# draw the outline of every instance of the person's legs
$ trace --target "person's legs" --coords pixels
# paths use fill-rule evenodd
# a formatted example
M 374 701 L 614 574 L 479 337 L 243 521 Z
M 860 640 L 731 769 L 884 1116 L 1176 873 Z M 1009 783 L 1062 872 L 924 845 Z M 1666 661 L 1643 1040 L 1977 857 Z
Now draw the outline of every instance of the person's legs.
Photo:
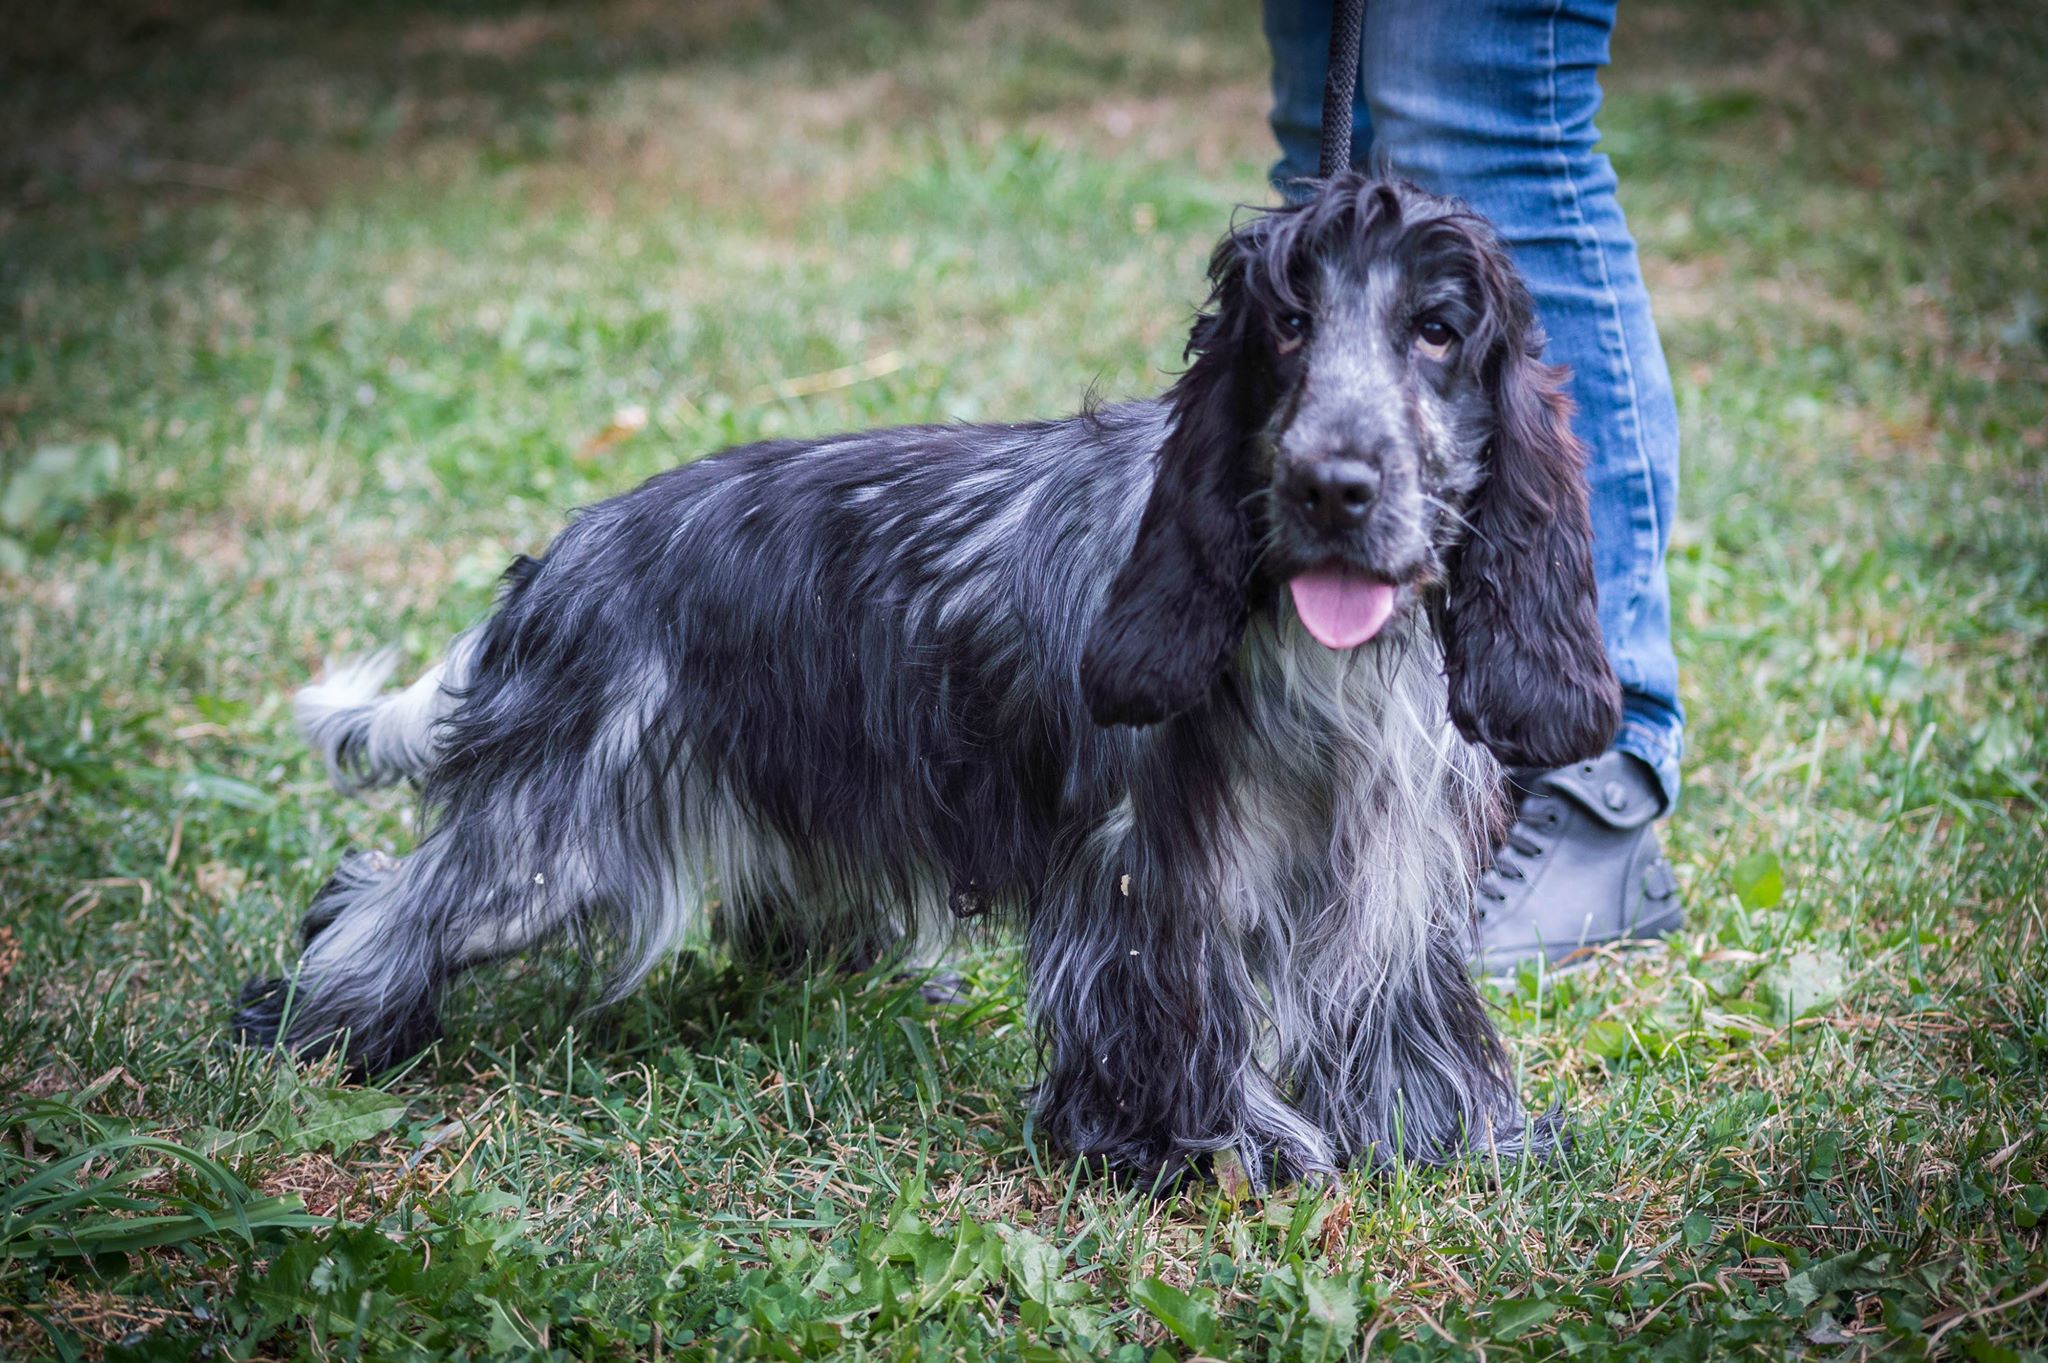
M 1616 745 L 1653 768 L 1667 805 L 1678 793 L 1683 724 L 1670 631 L 1669 589 L 1664 567 L 1678 478 L 1677 420 L 1670 380 L 1608 158 L 1595 151 L 1599 67 L 1606 63 L 1615 7 L 1611 0 L 1490 0 L 1453 6 L 1430 0 L 1367 0 L 1361 67 L 1373 141 L 1355 153 L 1433 191 L 1461 197 L 1493 222 L 1511 248 L 1549 333 L 1548 359 L 1570 367 L 1578 433 L 1587 446 L 1600 611 L 1610 659 L 1624 692 L 1625 723 Z
M 1356 160 L 1466 201 L 1496 224 L 1526 278 L 1549 335 L 1547 358 L 1571 368 L 1577 430 L 1587 447 L 1601 622 L 1625 702 L 1617 755 L 1548 775 L 1526 774 L 1531 797 L 1494 870 L 1480 886 L 1485 957 L 1492 965 L 1600 940 L 1667 928 L 1677 920 L 1675 888 L 1648 823 L 1677 797 L 1683 733 L 1665 565 L 1678 473 L 1677 424 L 1669 377 L 1608 159 L 1594 151 L 1599 67 L 1607 62 L 1613 0 L 1367 0 L 1353 149 Z M 1283 197 L 1302 197 L 1300 178 L 1315 175 L 1332 6 L 1329 0 L 1265 0 L 1265 24 L 1275 61 L 1272 125 L 1283 152 L 1271 175 Z

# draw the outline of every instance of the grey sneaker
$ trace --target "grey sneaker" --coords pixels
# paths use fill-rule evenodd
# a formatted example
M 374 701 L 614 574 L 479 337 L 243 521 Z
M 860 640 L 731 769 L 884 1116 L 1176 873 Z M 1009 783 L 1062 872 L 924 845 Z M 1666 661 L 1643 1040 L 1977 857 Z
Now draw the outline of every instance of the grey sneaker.
M 1664 802 L 1650 768 L 1632 755 L 1612 750 L 1598 760 L 1571 765 L 1517 781 L 1522 794 L 1517 817 L 1491 867 L 1479 879 L 1475 904 L 1479 937 L 1478 969 L 1485 975 L 1509 974 L 1525 961 L 1540 959 L 1553 965 L 1588 947 L 1655 940 L 1679 928 L 1684 917 L 1672 868 L 1662 854 L 1653 824 Z

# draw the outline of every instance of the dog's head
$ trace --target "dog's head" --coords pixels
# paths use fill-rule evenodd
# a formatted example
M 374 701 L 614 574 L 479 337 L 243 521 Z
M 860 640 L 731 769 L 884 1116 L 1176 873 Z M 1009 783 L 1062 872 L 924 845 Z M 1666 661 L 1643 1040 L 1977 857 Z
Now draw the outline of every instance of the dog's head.
M 1118 572 L 1085 649 L 1080 680 L 1097 722 L 1151 724 L 1199 704 L 1237 649 L 1251 602 L 1284 588 L 1308 632 L 1333 650 L 1362 647 L 1400 610 L 1433 610 L 1444 650 L 1454 722 L 1510 765 L 1554 767 L 1604 750 L 1619 725 L 1619 696 L 1598 628 L 1582 450 L 1571 433 L 1562 371 L 1541 362 L 1544 338 L 1528 293 L 1491 228 L 1459 203 L 1347 172 L 1304 205 L 1262 213 L 1224 237 L 1211 262 L 1212 298 L 1189 338 L 1191 365 L 1170 393 L 1173 421 L 1130 557 Z

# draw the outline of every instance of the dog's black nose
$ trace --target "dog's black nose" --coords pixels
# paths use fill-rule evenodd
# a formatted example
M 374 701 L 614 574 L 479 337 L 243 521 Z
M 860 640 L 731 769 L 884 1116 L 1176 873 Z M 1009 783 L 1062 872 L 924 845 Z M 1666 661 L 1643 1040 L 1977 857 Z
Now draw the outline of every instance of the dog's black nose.
M 1344 459 L 1304 461 L 1292 466 L 1284 477 L 1284 494 L 1307 524 L 1326 531 L 1346 531 L 1364 523 L 1378 490 L 1379 472 L 1363 461 Z

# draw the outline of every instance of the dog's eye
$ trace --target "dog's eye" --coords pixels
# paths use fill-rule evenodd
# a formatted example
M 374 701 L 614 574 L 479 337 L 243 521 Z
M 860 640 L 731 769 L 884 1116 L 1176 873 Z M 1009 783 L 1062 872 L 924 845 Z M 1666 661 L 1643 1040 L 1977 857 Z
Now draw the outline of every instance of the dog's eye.
M 1289 313 L 1280 318 L 1278 323 L 1279 333 L 1275 343 L 1277 352 L 1282 355 L 1292 355 L 1304 345 L 1310 330 L 1310 319 L 1304 313 Z
M 1438 318 L 1425 318 L 1418 324 L 1414 344 L 1418 351 L 1432 360 L 1440 360 L 1444 358 L 1458 338 L 1455 332 Z

